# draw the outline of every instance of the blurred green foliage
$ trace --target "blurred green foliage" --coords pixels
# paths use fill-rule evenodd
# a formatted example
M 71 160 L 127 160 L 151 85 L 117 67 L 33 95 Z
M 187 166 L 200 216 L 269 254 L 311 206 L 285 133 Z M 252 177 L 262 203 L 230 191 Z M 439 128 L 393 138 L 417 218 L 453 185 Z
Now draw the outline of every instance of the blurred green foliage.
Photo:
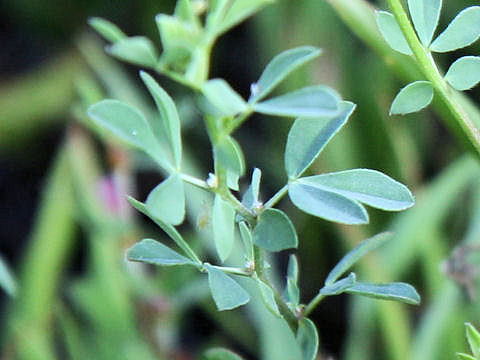
M 29 69 L 2 78 L 0 85 L 0 155 L 20 163 L 34 159 L 31 146 L 41 152 L 38 135 L 64 128 L 54 157 L 45 165 L 42 196 L 36 207 L 34 224 L 24 246 L 8 258 L 18 281 L 17 296 L 3 300 L 0 359 L 194 359 L 209 345 L 232 347 L 249 359 L 299 359 L 287 344 L 294 340 L 285 325 L 263 310 L 260 299 L 254 299 L 246 311 L 217 313 L 202 281 L 186 281 L 195 277 L 191 271 L 150 270 L 124 261 L 124 250 L 141 235 L 158 234 L 123 202 L 123 194 L 150 190 L 159 179 L 148 160 L 97 137 L 87 128 L 84 112 L 88 105 L 107 95 L 145 109 L 153 107 L 130 69 L 103 54 L 102 42 L 86 28 L 86 16 L 101 15 L 118 22 L 130 34 L 148 35 L 155 40 L 154 15 L 158 12 L 171 13 L 173 1 L 142 2 L 73 1 L 63 2 L 4 1 L 1 16 L 50 50 L 46 61 L 29 64 Z M 413 62 L 390 51 L 373 26 L 369 5 L 359 2 L 306 0 L 299 2 L 279 0 L 220 41 L 214 52 L 213 72 L 226 78 L 240 89 L 255 79 L 269 58 L 283 50 L 304 44 L 323 47 L 323 56 L 282 85 L 292 90 L 300 83 L 326 83 L 340 90 L 344 97 L 359 105 L 354 116 L 314 165 L 315 172 L 333 171 L 356 167 L 379 169 L 407 184 L 417 197 L 416 206 L 403 214 L 391 215 L 372 212 L 370 225 L 359 227 L 333 225 L 292 212 L 300 240 L 299 254 L 303 293 L 311 299 L 331 265 L 362 239 L 387 228 L 395 233 L 394 241 L 359 264 L 358 274 L 374 281 L 402 280 L 414 283 L 422 297 L 422 307 L 414 309 L 398 304 L 353 298 L 325 301 L 313 315 L 320 329 L 320 346 L 323 352 L 345 360 L 364 359 L 449 359 L 464 348 L 464 322 L 480 324 L 478 280 L 469 270 L 479 268 L 480 199 L 479 166 L 437 120 L 444 116 L 442 105 L 434 102 L 434 109 L 405 117 L 388 117 L 388 108 L 398 88 L 406 82 L 421 78 Z M 248 159 L 255 159 L 266 175 L 278 183 L 264 184 L 267 192 L 282 185 L 282 157 L 288 121 L 256 118 L 237 134 Z M 163 85 L 182 99 L 181 119 L 188 122 L 186 160 L 193 174 L 206 174 L 211 164 L 195 163 L 189 153 L 205 153 L 202 129 L 198 126 L 192 95 L 163 78 Z M 441 23 L 445 24 L 472 1 L 445 2 Z M 187 209 L 190 223 L 209 223 L 201 206 Z M 478 106 L 478 89 L 468 93 L 470 106 Z M 191 235 L 190 244 L 198 249 L 206 240 Z M 346 2 L 354 11 L 350 14 L 339 7 Z M 446 56 L 439 59 L 444 66 L 455 60 Z M 475 54 L 480 50 L 475 44 L 468 52 Z M 203 194 L 189 189 L 201 201 Z M 290 211 L 290 204 L 281 202 L 282 207 Z M 383 0 L 373 5 L 385 8 Z M 283 263 L 285 258 L 271 259 Z M 13 210 L 18 204 L 8 203 Z

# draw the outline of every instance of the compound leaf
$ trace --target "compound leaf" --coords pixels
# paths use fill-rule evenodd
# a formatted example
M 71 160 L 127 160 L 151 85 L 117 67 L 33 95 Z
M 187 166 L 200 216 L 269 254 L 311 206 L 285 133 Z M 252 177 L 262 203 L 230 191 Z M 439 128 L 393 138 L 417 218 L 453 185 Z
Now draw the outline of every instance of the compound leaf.
M 439 18 L 442 6 L 442 0 L 408 0 L 408 5 L 411 16 L 419 38 L 425 46 L 429 46 L 438 23 Z
M 247 105 L 240 95 L 234 91 L 226 81 L 222 79 L 212 79 L 205 83 L 202 88 L 202 92 L 208 100 L 213 105 L 225 116 L 233 116 L 247 110 Z
M 252 93 L 249 102 L 251 103 L 258 102 L 266 96 L 283 80 L 290 74 L 298 68 L 321 54 L 321 50 L 317 48 L 308 46 L 303 46 L 285 51 L 274 57 L 266 66 L 258 81 L 252 85 Z
M 146 209 L 152 216 L 168 224 L 177 225 L 183 222 L 185 215 L 185 194 L 183 182 L 179 175 L 174 174 L 153 189 L 146 199 Z
M 458 59 L 451 65 L 445 77 L 446 81 L 454 88 L 460 91 L 467 90 L 472 88 L 480 82 L 480 57 L 476 56 L 466 56 Z
M 98 17 L 92 17 L 88 19 L 89 25 L 93 27 L 101 36 L 107 40 L 113 43 L 120 40 L 127 38 L 127 36 L 123 33 L 121 29 L 111 22 L 105 19 Z
M 335 193 L 360 202 L 373 207 L 389 211 L 399 211 L 411 207 L 414 203 L 413 196 L 406 186 L 396 181 L 384 174 L 378 171 L 367 169 L 354 169 L 350 170 L 305 177 L 298 179 L 300 183 L 326 191 Z
M 319 344 L 319 340 L 317 330 L 314 324 L 310 319 L 306 318 L 302 318 L 298 323 L 298 327 L 296 339 L 300 347 L 302 354 L 302 360 L 315 360 L 317 355 Z
M 339 278 L 348 270 L 362 257 L 369 252 L 379 247 L 380 246 L 392 237 L 392 233 L 384 232 L 376 235 L 370 238 L 366 239 L 361 242 L 353 249 L 346 254 L 336 265 L 330 272 L 325 281 L 325 285 L 331 285 Z
M 477 40 L 480 36 L 480 6 L 472 6 L 461 11 L 452 21 L 448 26 L 433 42 L 430 48 L 432 51 L 439 52 L 448 52 L 468 46 Z
M 368 215 L 365 209 L 361 204 L 342 195 L 332 192 L 323 190 L 317 187 L 297 181 L 290 182 L 288 192 L 293 204 L 303 211 L 312 215 L 320 217 L 327 220 L 347 224 L 363 224 L 368 223 Z
M 195 262 L 179 254 L 156 240 L 150 239 L 144 239 L 127 250 L 127 259 L 131 261 L 137 261 L 157 265 L 164 266 L 187 265 L 197 265 Z
M 212 218 L 213 234 L 217 252 L 222 262 L 226 260 L 231 253 L 234 241 L 235 211 L 231 204 L 225 201 L 218 195 L 216 194 L 213 207 Z
M 413 54 L 395 18 L 391 13 L 383 11 L 376 11 L 376 19 L 377 25 L 381 34 L 390 47 L 395 50 L 406 55 L 411 55 Z
M 277 209 L 270 208 L 263 211 L 260 215 L 257 223 L 253 231 L 253 242 L 260 247 L 266 250 L 274 252 L 297 247 L 298 245 L 298 238 L 293 224 L 285 213 Z
M 339 109 L 338 104 L 341 100 L 338 94 L 327 86 L 320 85 L 303 88 L 253 105 L 254 110 L 264 114 L 289 117 L 304 117 L 308 118 L 317 117 L 334 116 L 338 114 Z
M 114 43 L 106 48 L 107 52 L 120 59 L 131 63 L 149 68 L 155 68 L 158 61 L 158 55 L 155 46 L 148 38 L 141 36 L 135 36 L 133 37 L 123 38 L 118 40 Z
M 275 299 L 274 293 L 270 286 L 265 283 L 259 279 L 256 279 L 257 284 L 259 288 L 261 294 L 262 300 L 266 308 L 274 315 L 280 318 L 282 317 L 280 313 L 276 302 Z
M 176 167 L 180 169 L 182 154 L 181 129 L 180 121 L 175 104 L 169 95 L 165 91 L 148 73 L 141 71 L 140 75 L 152 96 L 155 102 L 161 118 L 164 133 L 167 137 L 175 162 Z
M 416 81 L 402 88 L 393 101 L 390 110 L 390 115 L 395 115 L 399 114 L 402 115 L 419 111 L 429 105 L 433 98 L 433 89 L 431 83 L 427 81 Z
M 345 101 L 339 102 L 339 114 L 335 116 L 327 118 L 300 118 L 296 120 L 289 131 L 285 153 L 285 167 L 287 174 L 290 179 L 294 179 L 300 176 L 309 167 L 332 138 L 346 123 L 349 117 L 353 112 L 355 108 L 355 104 Z
M 237 282 L 220 270 L 215 268 L 208 264 L 204 264 L 205 267 L 208 273 L 208 280 L 212 296 L 219 311 L 234 309 L 245 304 L 250 300 L 250 296 L 248 294 Z
M 162 167 L 169 167 L 165 162 L 161 147 L 156 139 L 148 122 L 143 115 L 135 108 L 117 100 L 104 100 L 89 107 L 87 113 L 94 122 L 101 127 L 107 130 L 118 138 L 131 146 L 135 147 L 144 151 L 156 160 Z
M 348 293 L 379 299 L 397 301 L 416 305 L 420 303 L 420 297 L 415 289 L 409 284 L 399 282 L 384 284 L 373 284 L 357 282 L 345 291 Z

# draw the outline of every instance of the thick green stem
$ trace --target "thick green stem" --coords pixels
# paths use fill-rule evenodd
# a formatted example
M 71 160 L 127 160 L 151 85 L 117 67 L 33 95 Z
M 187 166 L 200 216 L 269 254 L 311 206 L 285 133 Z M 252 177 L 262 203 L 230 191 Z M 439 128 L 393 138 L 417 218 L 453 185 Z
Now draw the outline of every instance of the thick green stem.
M 403 7 L 399 0 L 387 0 L 388 4 L 394 15 L 414 55 L 421 70 L 425 76 L 431 83 L 436 92 L 447 107 L 451 114 L 458 124 L 469 141 L 476 151 L 480 156 L 480 131 L 474 124 L 466 112 L 456 100 L 453 91 L 448 85 L 440 73 L 429 51 L 421 44 Z

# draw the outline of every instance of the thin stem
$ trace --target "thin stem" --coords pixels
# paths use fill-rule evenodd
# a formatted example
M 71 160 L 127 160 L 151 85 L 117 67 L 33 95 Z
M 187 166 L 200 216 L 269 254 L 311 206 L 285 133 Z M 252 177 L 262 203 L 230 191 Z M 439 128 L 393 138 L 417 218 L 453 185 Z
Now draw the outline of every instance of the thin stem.
M 256 219 L 255 215 L 239 201 L 227 188 L 227 190 L 223 195 L 222 193 L 224 200 L 228 200 L 231 204 L 240 215 L 245 218 L 252 227 L 254 227 L 256 223 Z
M 422 72 L 431 83 L 442 100 L 446 105 L 451 114 L 463 131 L 465 135 L 478 154 L 480 154 L 480 134 L 479 130 L 473 123 L 469 116 L 461 106 L 455 99 L 454 95 L 446 82 L 440 73 L 431 55 L 430 51 L 421 44 L 403 7 L 399 0 L 387 0 L 388 4 L 394 15 L 415 57 Z
M 281 188 L 277 193 L 264 204 L 264 208 L 270 208 L 277 204 L 285 195 L 288 191 L 288 184 L 287 184 Z
M 187 174 L 181 173 L 180 175 L 182 180 L 200 188 L 208 190 L 210 190 L 210 188 L 207 184 L 206 181 L 202 180 Z
M 309 302 L 309 303 L 306 307 L 303 313 L 303 316 L 306 317 L 314 310 L 323 299 L 326 296 L 319 293 Z
M 245 111 L 245 112 L 238 116 L 233 119 L 232 120 L 225 128 L 225 133 L 229 134 L 233 133 L 236 129 L 242 125 L 254 111 L 254 109 L 250 107 Z

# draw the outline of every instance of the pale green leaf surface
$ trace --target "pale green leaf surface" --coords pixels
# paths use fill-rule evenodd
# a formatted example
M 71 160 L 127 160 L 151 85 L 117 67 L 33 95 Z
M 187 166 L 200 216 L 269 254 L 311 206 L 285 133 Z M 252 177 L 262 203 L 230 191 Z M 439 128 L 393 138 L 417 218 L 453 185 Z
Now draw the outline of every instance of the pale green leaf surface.
M 228 116 L 233 116 L 246 111 L 248 107 L 246 103 L 237 92 L 236 93 L 224 79 L 213 79 L 206 82 L 202 87 L 202 92 L 207 99 L 213 105 L 220 111 L 221 115 Z
M 243 153 L 238 143 L 231 137 L 227 136 L 218 143 L 216 145 L 214 148 L 215 161 L 219 163 L 222 167 L 226 168 L 228 177 L 228 186 L 234 190 L 238 190 L 238 178 L 244 174 L 245 170 L 245 162 L 244 158 Z
M 409 284 L 397 282 L 396 283 L 380 284 L 372 284 L 357 282 L 345 291 L 352 294 L 375 298 L 377 299 L 397 301 L 415 305 L 420 304 L 420 297 L 414 288 Z
M 396 20 L 392 14 L 388 12 L 382 11 L 376 11 L 376 17 L 377 25 L 381 34 L 390 47 L 395 50 L 406 55 L 411 55 L 413 54 Z
M 222 262 L 226 260 L 232 251 L 234 241 L 235 211 L 230 203 L 224 200 L 218 195 L 216 195 L 213 206 L 212 221 L 214 239 L 217 251 L 218 254 Z
M 257 168 L 254 168 L 252 175 L 251 183 L 249 187 L 245 193 L 242 200 L 242 204 L 246 207 L 250 209 L 251 209 L 256 205 L 258 204 L 259 196 L 260 185 L 261 175 L 261 170 Z
M 480 36 L 480 6 L 472 6 L 463 10 L 457 15 L 443 32 L 435 39 L 430 47 L 431 50 L 437 52 L 448 52 L 468 46 L 477 40 Z
M 297 282 L 292 278 L 288 277 L 285 291 L 286 295 L 287 302 L 291 304 L 295 307 L 299 305 L 300 299 L 300 291 Z
M 154 188 L 148 196 L 146 202 L 146 209 L 152 216 L 168 224 L 177 225 L 183 222 L 185 215 L 185 191 L 183 182 L 179 175 L 174 174 Z
M 237 0 L 232 3 L 231 4 L 223 19 L 222 20 L 216 33 L 219 34 L 223 33 L 240 23 L 263 8 L 265 6 L 273 2 L 275 0 Z
M 466 56 L 458 59 L 451 65 L 448 71 L 445 76 L 445 80 L 454 88 L 460 91 L 467 90 L 472 88 L 480 82 L 480 57 L 476 56 Z
M 253 242 L 260 247 L 266 250 L 274 252 L 297 247 L 298 245 L 298 238 L 294 226 L 286 214 L 277 209 L 270 208 L 263 211 L 260 215 L 253 231 Z
M 265 306 L 271 313 L 277 317 L 281 318 L 282 317 L 280 313 L 276 302 L 275 299 L 274 293 L 270 286 L 265 283 L 259 279 L 256 279 L 257 284 L 261 294 L 262 300 Z
M 339 111 L 338 104 L 341 100 L 338 94 L 328 87 L 321 85 L 316 85 L 303 88 L 253 105 L 254 110 L 264 114 L 289 117 L 303 117 L 307 118 L 318 117 L 333 116 L 337 115 Z
M 129 105 L 116 100 L 104 100 L 89 107 L 87 113 L 94 122 L 101 127 L 107 130 L 118 138 L 130 145 L 142 150 L 158 161 L 161 166 L 166 166 L 161 147 L 155 137 L 149 124 L 143 115 L 135 108 Z
M 296 207 L 309 214 L 320 217 L 327 220 L 347 224 L 363 224 L 368 223 L 368 215 L 364 207 L 356 201 L 339 194 L 327 191 L 297 181 L 289 183 L 288 193 L 290 198 Z
M 299 177 L 311 165 L 328 143 L 346 123 L 349 117 L 355 109 L 355 104 L 343 101 L 339 103 L 339 114 L 335 116 L 326 118 L 301 118 L 296 120 L 289 131 L 285 153 L 285 167 L 288 177 L 292 179 Z
M 458 359 L 463 360 L 477 360 L 476 358 L 470 355 L 462 353 L 457 353 L 456 356 Z
M 202 360 L 243 360 L 241 357 L 234 353 L 226 349 L 220 348 L 214 348 L 207 350 L 204 354 Z
M 442 6 L 442 0 L 408 0 L 408 5 L 411 17 L 418 35 L 424 46 L 429 46 L 438 23 L 439 18 Z
M 160 220 L 149 213 L 145 204 L 129 196 L 127 199 L 132 206 L 136 209 L 143 214 L 147 216 L 155 222 L 184 252 L 190 259 L 197 263 L 201 263 L 194 251 L 191 248 L 176 229 L 171 225 Z
M 246 255 L 249 260 L 253 261 L 254 257 L 253 240 L 253 238 L 250 230 L 246 222 L 244 221 L 240 221 L 239 224 L 239 228 L 242 241 L 244 246 L 245 252 Z
M 475 328 L 472 324 L 468 323 L 465 324 L 466 328 L 466 334 L 469 345 L 472 353 L 476 358 L 480 358 L 480 333 Z
M 176 18 L 186 22 L 191 25 L 197 27 L 200 25 L 198 17 L 195 13 L 194 5 L 191 0 L 178 0 L 175 8 L 174 15 Z
M 162 14 L 158 14 L 155 18 L 160 35 L 163 51 L 162 57 L 172 60 L 179 56 L 192 52 L 193 50 L 198 44 L 201 38 L 201 33 L 198 26 L 194 26 L 191 22 L 185 21 L 177 17 Z M 185 51 L 187 53 L 181 53 Z
M 427 81 L 416 81 L 402 88 L 393 101 L 390 110 L 390 115 L 395 115 L 399 114 L 402 115 L 419 111 L 430 104 L 434 95 L 431 83 Z
M 93 27 L 97 32 L 107 40 L 113 43 L 120 40 L 127 38 L 127 37 L 116 25 L 109 21 L 105 19 L 97 17 L 92 17 L 88 19 L 89 25 Z
M 301 349 L 302 355 L 302 360 L 315 360 L 317 356 L 319 344 L 319 339 L 318 335 L 317 330 L 314 324 L 310 319 L 306 318 L 302 318 L 298 323 L 298 327 L 296 339 Z
M 120 59 L 131 63 L 149 68 L 155 68 L 158 61 L 158 55 L 154 45 L 148 38 L 141 36 L 122 38 L 106 48 L 107 52 Z
M 140 75 L 152 96 L 156 104 L 158 110 L 160 114 L 160 118 L 162 123 L 162 128 L 168 140 L 175 162 L 177 168 L 180 168 L 181 164 L 182 153 L 181 130 L 181 124 L 175 104 L 172 99 L 148 73 L 141 71 Z
M 287 276 L 292 279 L 296 282 L 298 281 L 299 271 L 298 261 L 296 256 L 295 254 L 291 254 L 289 258 L 289 260 L 287 268 Z
M 305 46 L 287 50 L 274 57 L 266 66 L 258 81 L 252 85 L 252 93 L 249 102 L 251 103 L 258 102 L 266 96 L 283 80 L 290 74 L 301 66 L 320 55 L 321 50 L 317 48 L 309 46 Z
M 356 283 L 356 277 L 355 273 L 350 273 L 348 277 L 326 285 L 320 290 L 320 294 L 326 296 L 338 295 L 344 292 Z
M 367 169 L 353 169 L 349 170 L 306 177 L 298 179 L 300 183 L 326 191 L 335 193 L 360 202 L 373 207 L 389 211 L 398 211 L 406 209 L 412 206 L 414 202 L 413 196 L 406 186 L 396 181 L 384 174 L 378 171 Z
M 131 261 L 145 262 L 150 264 L 164 266 L 187 265 L 197 265 L 195 262 L 181 255 L 159 242 L 152 239 L 144 239 L 127 250 L 127 259 Z
M 356 263 L 359 259 L 369 252 L 374 250 L 392 238 L 392 233 L 384 232 L 364 240 L 346 254 L 335 266 L 330 272 L 326 279 L 325 284 L 327 285 L 331 285 Z
M 17 283 L 9 267 L 2 257 L 0 257 L 0 288 L 3 288 L 8 295 L 13 296 L 16 294 L 17 288 Z
M 247 303 L 250 299 L 250 297 L 246 291 L 233 279 L 221 271 L 207 264 L 205 264 L 208 274 L 208 280 L 212 296 L 219 311 L 234 309 Z

